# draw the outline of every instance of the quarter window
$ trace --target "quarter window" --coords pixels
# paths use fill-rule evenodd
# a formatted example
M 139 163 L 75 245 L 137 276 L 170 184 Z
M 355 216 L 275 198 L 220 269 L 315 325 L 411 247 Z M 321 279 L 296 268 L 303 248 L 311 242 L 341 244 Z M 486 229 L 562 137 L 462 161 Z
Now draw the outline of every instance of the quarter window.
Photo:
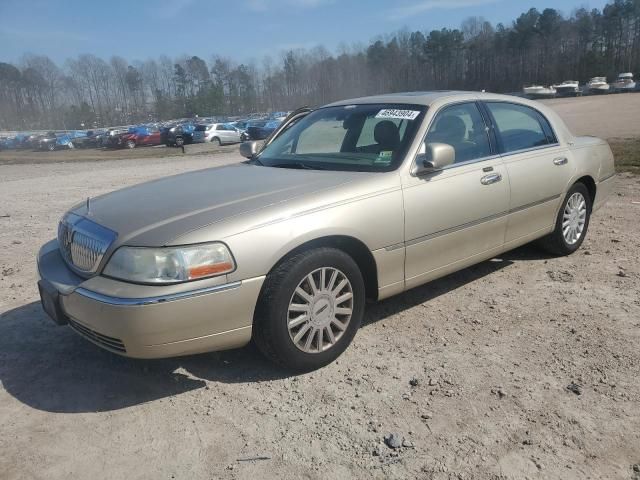
M 502 153 L 506 153 L 539 147 L 550 144 L 549 136 L 542 127 L 540 114 L 535 110 L 527 106 L 508 103 L 492 102 L 487 102 L 486 105 L 493 117 L 494 122 L 502 144 Z
M 455 151 L 455 163 L 465 162 L 490 156 L 491 150 L 486 125 L 476 103 L 465 103 L 457 105 L 450 106 L 438 113 L 426 136 L 425 143 L 444 143 L 452 146 Z

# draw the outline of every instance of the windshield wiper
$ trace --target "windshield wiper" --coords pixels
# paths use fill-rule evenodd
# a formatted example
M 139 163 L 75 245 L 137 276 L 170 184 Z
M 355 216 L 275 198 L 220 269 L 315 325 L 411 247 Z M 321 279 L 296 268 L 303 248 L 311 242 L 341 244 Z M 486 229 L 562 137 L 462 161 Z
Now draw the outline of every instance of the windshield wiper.
M 287 162 L 285 163 L 280 163 L 269 165 L 268 166 L 276 168 L 285 168 L 296 169 L 317 170 L 322 170 L 322 168 L 314 167 L 313 167 L 302 162 Z

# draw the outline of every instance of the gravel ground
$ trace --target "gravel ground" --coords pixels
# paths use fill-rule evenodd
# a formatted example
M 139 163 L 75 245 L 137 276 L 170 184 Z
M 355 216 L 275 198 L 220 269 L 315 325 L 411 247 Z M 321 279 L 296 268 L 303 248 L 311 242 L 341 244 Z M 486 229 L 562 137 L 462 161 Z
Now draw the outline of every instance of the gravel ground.
M 312 374 L 289 376 L 268 365 L 253 348 L 167 360 L 143 361 L 124 359 L 100 350 L 65 327 L 55 327 L 38 304 L 34 257 L 40 244 L 54 236 L 58 217 L 77 200 L 164 175 L 239 161 L 237 153 L 131 162 L 113 161 L 0 166 L 0 479 L 108 478 L 112 479 L 309 478 L 615 478 L 640 480 L 640 384 L 638 380 L 640 331 L 640 176 L 618 175 L 615 194 L 607 205 L 594 216 L 583 248 L 568 258 L 551 258 L 528 246 L 367 308 L 365 322 L 353 344 L 337 362 Z
M 574 98 L 560 98 L 545 100 L 543 102 L 554 109 L 567 123 L 575 135 L 594 135 L 605 139 L 618 138 L 635 138 L 640 137 L 640 93 L 622 93 L 624 94 L 596 95 Z

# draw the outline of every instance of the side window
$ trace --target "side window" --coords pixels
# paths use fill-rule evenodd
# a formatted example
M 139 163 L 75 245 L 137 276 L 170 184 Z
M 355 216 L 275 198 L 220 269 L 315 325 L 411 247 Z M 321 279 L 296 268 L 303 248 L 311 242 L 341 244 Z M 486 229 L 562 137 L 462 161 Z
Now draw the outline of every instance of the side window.
M 224 125 L 220 124 L 218 125 L 217 125 L 216 129 L 217 131 L 221 131 L 225 129 Z
M 538 112 L 538 117 L 541 123 L 549 144 L 559 143 L 552 128 L 549 121 L 542 114 Z
M 425 143 L 444 143 L 452 146 L 455 151 L 455 164 L 491 156 L 491 150 L 486 125 L 476 103 L 465 103 L 448 107 L 438 113 L 429 130 L 425 139 Z
M 546 145 L 550 143 L 549 139 L 542 126 L 540 120 L 540 116 L 536 110 L 526 106 L 508 103 L 492 102 L 487 102 L 486 104 L 493 117 L 496 128 L 502 142 L 503 153 L 506 153 L 538 147 Z

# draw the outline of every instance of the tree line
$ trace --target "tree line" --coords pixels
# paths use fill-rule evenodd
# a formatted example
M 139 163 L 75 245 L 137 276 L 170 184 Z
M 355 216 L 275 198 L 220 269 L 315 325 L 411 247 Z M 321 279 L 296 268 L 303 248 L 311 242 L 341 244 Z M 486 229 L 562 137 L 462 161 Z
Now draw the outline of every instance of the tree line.
M 333 54 L 323 47 L 285 51 L 277 58 L 267 56 L 259 63 L 236 63 L 232 59 L 215 56 L 207 61 L 197 56 L 174 58 L 167 57 L 131 62 L 116 56 L 106 60 L 85 53 L 58 65 L 46 56 L 28 54 L 17 64 L 0 62 L 0 129 L 54 129 L 86 128 L 198 116 L 246 115 L 255 112 L 290 110 L 303 105 L 318 105 L 338 99 L 386 92 L 441 89 L 486 90 L 496 92 L 518 92 L 525 83 L 549 84 L 569 79 L 585 81 L 594 76 L 614 77 L 621 72 L 640 72 L 640 0 L 614 0 L 601 10 L 579 8 L 568 17 L 553 9 L 538 10 L 533 8 L 522 14 L 509 25 L 493 24 L 481 17 L 467 18 L 458 29 L 445 28 L 428 32 L 405 30 L 377 38 L 364 46 L 342 46 Z

